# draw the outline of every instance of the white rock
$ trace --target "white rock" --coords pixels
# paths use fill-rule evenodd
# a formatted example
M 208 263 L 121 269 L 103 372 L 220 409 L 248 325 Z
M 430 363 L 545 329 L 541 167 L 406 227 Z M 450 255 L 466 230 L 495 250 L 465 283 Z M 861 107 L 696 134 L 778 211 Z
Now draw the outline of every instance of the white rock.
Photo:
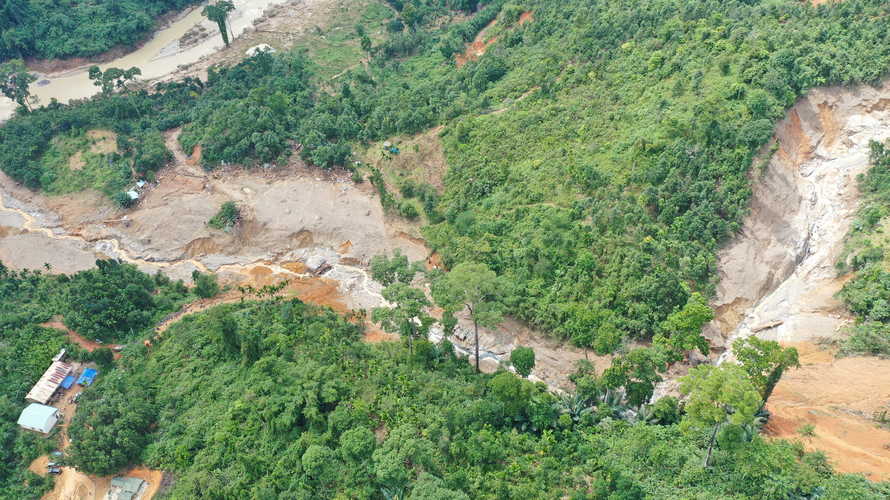
M 314 255 L 307 260 L 306 263 L 307 268 L 313 271 L 315 271 L 322 267 L 326 263 L 326 259 L 320 255 Z

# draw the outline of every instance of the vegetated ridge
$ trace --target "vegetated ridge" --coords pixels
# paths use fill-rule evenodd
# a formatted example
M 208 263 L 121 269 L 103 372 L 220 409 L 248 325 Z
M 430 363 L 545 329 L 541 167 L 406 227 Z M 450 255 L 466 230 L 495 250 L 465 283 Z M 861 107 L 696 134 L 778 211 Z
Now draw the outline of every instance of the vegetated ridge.
M 420 1 L 386 27 L 393 35 L 375 49 L 369 69 L 346 74 L 348 82 L 333 94 L 318 89 L 310 61 L 299 54 L 258 55 L 237 66 L 210 72 L 207 80 L 158 86 L 157 91 L 105 96 L 69 108 L 54 104 L 12 121 L 0 131 L 0 157 L 4 169 L 33 188 L 56 189 L 54 171 L 33 155 L 51 150 L 53 137 L 104 126 L 119 134 L 124 165 L 138 162 L 159 131 L 185 124 L 180 141 L 187 151 L 200 144 L 206 166 L 253 157 L 260 162 L 284 162 L 293 151 L 320 168 L 349 163 L 352 143 L 415 132 L 440 123 L 450 168 L 443 192 L 400 188 L 402 196 L 386 191 L 381 171 L 370 171 L 385 206 L 402 211 L 415 193 L 430 224 L 425 233 L 448 267 L 477 261 L 515 285 L 505 297 L 509 312 L 584 347 L 611 354 L 623 335 L 678 341 L 672 335 L 708 316 L 703 296 L 713 296 L 716 246 L 736 230 L 750 196 L 749 169 L 759 148 L 772 134 L 772 121 L 805 90 L 820 83 L 877 82 L 886 71 L 885 22 L 877 8 L 853 2 L 836 5 L 644 2 L 636 5 L 533 2 L 523 6 L 494 3 L 467 22 L 450 26 L 431 23 L 442 7 Z M 133 350 L 135 371 L 95 390 L 96 411 L 79 413 L 81 466 L 111 468 L 136 458 L 158 407 L 170 413 L 154 447 L 139 456 L 183 475 L 172 495 L 326 497 L 331 489 L 353 497 L 478 497 L 681 497 L 707 488 L 716 496 L 770 498 L 822 495 L 826 498 L 880 497 L 885 486 L 833 474 L 824 455 L 806 451 L 802 441 L 767 443 L 758 438 L 753 420 L 761 395 L 753 382 L 769 373 L 742 373 L 743 367 L 700 368 L 683 381 L 683 392 L 693 395 L 680 426 L 681 411 L 669 400 L 644 410 L 645 393 L 666 359 L 660 348 L 630 350 L 603 379 L 589 366 L 577 371 L 575 399 L 562 400 L 508 373 L 475 377 L 449 356 L 448 345 L 417 347 L 417 358 L 394 343 L 378 348 L 399 363 L 375 362 L 342 318 L 293 302 L 226 306 L 202 316 L 181 341 L 165 340 L 156 352 Z M 233 385 L 239 369 L 250 388 L 227 397 L 228 425 L 210 436 L 178 419 L 180 410 L 203 406 L 182 398 L 210 396 L 205 392 L 152 387 L 157 354 L 184 365 L 185 385 L 214 370 L 225 370 Z M 512 29 L 480 59 L 455 69 L 453 55 L 496 17 L 510 26 L 524 9 L 534 10 L 534 22 Z M 411 385 L 422 376 L 435 377 L 439 362 L 457 387 L 434 394 L 424 392 L 447 382 Z M 350 381 L 371 380 L 360 394 L 381 396 L 348 405 Z M 485 404 L 466 415 L 441 414 L 456 393 L 455 407 L 467 409 L 467 399 Z M 103 454 L 123 436 L 138 437 L 112 460 Z M 612 391 L 623 386 L 639 412 L 628 413 Z M 158 397 L 155 406 L 123 396 L 139 391 Z M 328 474 L 352 462 L 355 478 Z M 350 422 L 351 411 L 368 404 L 367 418 Z M 461 432 L 474 453 L 461 455 Z M 138 174 L 149 178 L 158 165 L 148 164 Z M 273 446 L 289 446 L 282 463 Z M 133 181 L 121 168 L 120 185 Z M 310 352 L 320 371 L 302 357 Z M 278 394 L 285 386 L 303 393 Z
M 427 239 L 448 266 L 471 260 L 484 262 L 516 284 L 508 301 L 510 312 L 556 335 L 586 344 L 585 332 L 615 328 L 629 336 L 646 337 L 656 334 L 669 314 L 686 303 L 692 290 L 713 297 L 716 246 L 736 230 L 751 192 L 747 175 L 756 151 L 772 134 L 772 121 L 806 89 L 821 83 L 876 82 L 884 73 L 886 54 L 880 50 L 885 19 L 857 2 L 815 7 L 804 4 L 667 4 L 655 14 L 655 4 L 642 3 L 629 10 L 618 4 L 530 3 L 536 20 L 513 28 L 479 60 L 455 69 L 452 56 L 499 14 L 506 25 L 515 25 L 521 10 L 495 2 L 471 19 L 444 30 L 432 22 L 438 9 L 428 4 L 404 27 L 393 26 L 390 38 L 376 47 L 368 71 L 347 72 L 341 91 L 333 95 L 315 89 L 310 62 L 298 54 L 260 55 L 232 68 L 211 72 L 207 82 L 166 83 L 154 93 L 109 96 L 69 108 L 45 109 L 12 121 L 0 134 L 29 139 L 3 142 L 0 163 L 9 174 L 35 188 L 54 189 L 55 174 L 29 153 L 47 151 L 52 136 L 99 125 L 119 132 L 120 149 L 129 156 L 153 144 L 155 131 L 186 124 L 179 139 L 187 152 L 199 143 L 206 166 L 255 156 L 261 161 L 283 161 L 292 150 L 286 141 L 297 141 L 302 159 L 325 168 L 348 162 L 350 142 L 415 132 L 440 122 L 449 123 L 443 135 L 449 167 L 444 194 L 424 193 Z M 489 113 L 537 86 L 541 88 L 502 113 Z M 149 176 L 158 163 L 143 162 L 136 175 Z M 130 179 L 122 170 L 119 186 Z M 392 193 L 381 199 L 391 207 Z

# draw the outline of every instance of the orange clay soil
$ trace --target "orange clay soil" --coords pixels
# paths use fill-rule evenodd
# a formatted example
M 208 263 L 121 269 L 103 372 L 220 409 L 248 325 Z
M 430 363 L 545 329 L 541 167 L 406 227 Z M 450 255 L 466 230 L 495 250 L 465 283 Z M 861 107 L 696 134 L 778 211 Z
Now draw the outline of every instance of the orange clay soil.
M 533 22 L 534 20 L 532 16 L 532 11 L 526 11 L 521 14 L 519 18 L 518 23 L 521 27 L 525 22 Z
M 101 477 L 89 476 L 79 472 L 70 467 L 64 467 L 62 474 L 56 476 L 54 489 L 42 496 L 42 500 L 73 500 L 77 499 L 92 500 L 103 497 L 110 487 L 110 482 L 116 475 Z M 140 500 L 151 500 L 156 493 L 163 479 L 163 472 L 141 466 L 122 472 L 119 476 L 140 478 L 148 483 L 148 488 L 142 496 Z M 34 461 L 29 467 L 36 473 L 43 475 L 47 473 L 46 465 L 48 458 L 44 456 Z
M 817 437 L 806 447 L 811 450 L 823 450 L 834 463 L 838 471 L 848 473 L 865 473 L 873 481 L 890 480 L 890 431 L 887 426 L 881 427 L 875 420 L 875 413 L 890 409 L 890 361 L 872 357 L 835 358 L 833 351 L 820 349 L 812 343 L 802 342 L 785 345 L 798 348 L 802 368 L 786 372 L 770 398 L 767 408 L 772 414 L 765 431 L 768 436 L 787 439 L 797 438 L 796 430 L 804 424 L 814 424 Z
M 66 333 L 70 340 L 76 343 L 86 350 L 91 352 L 100 347 L 107 347 L 86 339 L 77 333 L 69 329 L 60 321 L 50 321 L 41 324 L 41 326 L 59 329 Z M 110 348 L 115 346 L 106 346 Z
M 459 68 L 471 60 L 478 60 L 478 58 L 485 54 L 487 47 L 496 42 L 498 37 L 494 37 L 487 41 L 484 40 L 486 32 L 497 22 L 496 18 L 478 33 L 472 44 L 466 44 L 467 49 L 465 53 L 456 55 L 456 66 Z M 528 11 L 521 14 L 518 23 L 520 26 L 526 22 L 533 22 L 532 11 Z

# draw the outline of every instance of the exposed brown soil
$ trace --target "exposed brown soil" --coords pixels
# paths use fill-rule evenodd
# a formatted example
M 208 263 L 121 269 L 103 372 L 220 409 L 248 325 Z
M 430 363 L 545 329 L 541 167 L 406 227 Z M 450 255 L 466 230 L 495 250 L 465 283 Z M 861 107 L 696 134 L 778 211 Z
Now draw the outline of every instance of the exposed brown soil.
M 762 338 L 786 341 L 802 341 L 842 334 L 838 329 L 852 319 L 834 296 L 843 284 L 843 278 L 838 278 L 834 267 L 843 248 L 843 242 L 858 204 L 858 193 L 854 178 L 868 168 L 868 140 L 881 140 L 889 135 L 884 124 L 890 117 L 884 103 L 890 95 L 890 88 L 857 87 L 853 88 L 814 88 L 787 112 L 786 118 L 776 123 L 775 132 L 779 147 L 763 172 L 753 168 L 754 192 L 750 205 L 750 216 L 745 219 L 740 232 L 718 255 L 718 299 L 712 303 L 717 317 L 705 332 L 719 354 L 735 337 L 755 333 Z M 763 157 L 768 157 L 769 146 L 765 146 Z
M 275 273 L 270 267 L 260 265 L 226 277 L 223 281 L 246 289 L 250 286 L 257 290 L 264 286 L 277 284 L 284 280 L 288 280 L 288 285 L 276 295 L 285 298 L 297 297 L 301 300 L 323 306 L 329 306 L 340 314 L 345 314 L 348 309 L 345 298 L 341 292 L 337 281 L 325 278 L 301 276 Z M 234 303 L 243 300 L 260 299 L 257 295 L 241 291 L 234 285 L 229 291 L 210 299 L 200 299 L 185 306 L 178 311 L 172 314 L 154 330 L 158 333 L 162 333 L 171 325 L 186 315 L 201 312 L 207 308 L 224 303 Z M 301 262 L 282 265 L 283 269 L 289 267 L 297 272 L 305 272 L 305 266 Z
M 526 11 L 521 14 L 519 18 L 518 23 L 521 27 L 525 22 L 533 22 L 534 20 L 532 16 L 533 12 L 531 11 Z
M 487 32 L 497 22 L 497 18 L 483 28 L 471 44 L 466 44 L 466 51 L 462 54 L 455 55 L 457 69 L 461 67 L 470 61 L 478 60 L 486 51 L 487 47 L 491 45 L 497 41 L 497 36 L 485 41 L 485 36 Z M 527 22 L 533 22 L 532 11 L 526 11 L 521 14 L 517 24 L 520 26 Z
M 115 475 L 103 477 L 91 476 L 81 473 L 70 467 L 63 467 L 63 473 L 57 476 L 54 489 L 44 495 L 41 500 L 95 500 L 103 497 L 110 487 L 110 483 L 113 478 L 119 476 L 140 478 L 148 483 L 148 488 L 140 498 L 144 500 L 152 500 L 163 480 L 163 472 L 141 466 L 127 470 Z M 44 463 L 49 460 L 45 456 L 38 459 L 30 466 L 33 471 L 40 462 Z M 41 472 L 44 476 L 47 472 L 45 466 Z
M 497 22 L 497 18 L 489 23 L 486 27 L 481 30 L 472 43 L 466 45 L 466 51 L 462 54 L 456 54 L 456 65 L 458 69 L 470 61 L 476 60 L 484 54 L 488 46 L 496 42 L 498 37 L 494 37 L 487 41 L 484 40 L 486 32 Z
M 290 263 L 286 263 L 281 266 L 296 274 L 301 274 L 306 273 L 307 269 L 306 265 L 302 263 L 298 262 L 294 262 Z
M 69 160 L 69 168 L 74 171 L 83 170 L 81 169 L 85 166 L 85 162 L 82 158 L 82 151 L 78 151 L 74 154 L 73 154 Z
M 369 326 L 366 330 L 364 340 L 368 342 L 376 343 L 384 341 L 393 341 L 399 339 L 398 335 L 389 333 L 382 330 L 374 326 Z
M 186 165 L 200 165 L 201 153 L 201 145 L 197 144 L 194 148 L 192 153 L 186 160 Z
M 87 192 L 63 196 L 44 196 L 30 191 L 0 173 L 0 188 L 13 198 L 5 206 L 27 207 L 27 214 L 35 220 L 26 223 L 28 228 L 58 228 L 69 235 L 50 238 L 41 233 L 29 232 L 0 240 L 0 258 L 11 267 L 35 269 L 49 261 L 55 271 L 68 273 L 89 268 L 100 254 L 94 252 L 105 243 L 118 239 L 129 257 L 150 258 L 160 262 L 189 258 L 225 263 L 237 256 L 253 261 L 273 257 L 276 261 L 295 262 L 303 255 L 293 253 L 320 247 L 343 252 L 342 256 L 354 262 L 367 262 L 373 255 L 400 247 L 413 261 L 426 257 L 428 250 L 423 246 L 398 236 L 399 230 L 416 236 L 416 227 L 391 227 L 385 219 L 374 188 L 367 183 L 355 185 L 350 181 L 351 173 L 340 170 L 324 171 L 306 167 L 295 159 L 290 164 L 267 169 L 260 166 L 251 171 L 230 166 L 207 172 L 195 165 L 187 165 L 174 131 L 167 132 L 167 140 L 176 157 L 173 163 L 156 174 L 158 182 L 141 190 L 141 199 L 135 208 L 124 212 L 113 207 L 101 193 Z M 229 233 L 211 228 L 206 224 L 224 202 L 234 200 L 242 211 L 243 222 Z M 15 221 L 10 220 L 3 225 L 14 227 Z
M 40 326 L 55 328 L 64 332 L 69 339 L 74 342 L 87 351 L 91 352 L 98 348 L 107 347 L 93 341 L 86 339 L 79 334 L 69 329 L 59 320 L 42 323 Z
M 773 414 L 765 430 L 769 436 L 790 439 L 797 438 L 796 430 L 806 423 L 814 424 L 817 437 L 806 448 L 823 450 L 835 464 L 838 471 L 848 473 L 865 473 L 873 482 L 890 479 L 890 427 L 879 425 L 874 416 L 890 409 L 890 361 L 871 357 L 834 358 L 834 351 L 822 350 L 812 343 L 803 342 L 785 345 L 796 347 L 800 354 L 801 369 L 787 371 L 771 396 L 767 409 Z
M 36 459 L 29 465 L 29 469 L 34 473 L 43 476 L 47 474 L 47 465 L 49 462 L 49 457 L 47 454 Z
M 111 131 L 105 130 L 91 130 L 87 132 L 87 137 L 95 141 L 90 148 L 90 152 L 94 153 L 105 154 L 117 151 L 117 134 Z

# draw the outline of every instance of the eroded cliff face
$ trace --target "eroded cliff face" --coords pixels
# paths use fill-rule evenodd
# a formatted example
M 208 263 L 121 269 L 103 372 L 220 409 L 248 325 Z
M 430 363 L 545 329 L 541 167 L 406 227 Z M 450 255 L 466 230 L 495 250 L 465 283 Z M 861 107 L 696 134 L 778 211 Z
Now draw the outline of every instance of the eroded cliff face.
M 716 313 L 716 319 L 704 329 L 716 352 L 724 351 L 736 337 L 755 334 L 762 338 L 794 342 L 832 336 L 849 318 L 833 295 L 843 285 L 834 268 L 858 204 L 857 175 L 868 170 L 869 141 L 890 138 L 890 88 L 849 87 L 815 88 L 786 113 L 786 117 L 776 124 L 775 135 L 781 145 L 763 173 L 753 170 L 756 179 L 750 210 L 740 232 L 718 255 L 718 271 L 721 279 L 717 300 L 712 303 Z

